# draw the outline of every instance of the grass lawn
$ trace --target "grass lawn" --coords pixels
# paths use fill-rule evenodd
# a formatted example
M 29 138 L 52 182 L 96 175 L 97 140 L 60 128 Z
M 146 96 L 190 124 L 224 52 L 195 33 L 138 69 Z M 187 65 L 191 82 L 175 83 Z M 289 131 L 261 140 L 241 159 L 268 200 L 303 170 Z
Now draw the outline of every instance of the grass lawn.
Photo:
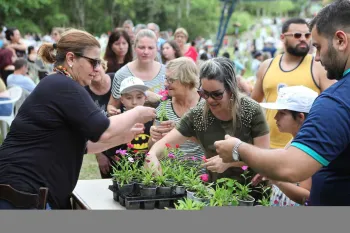
M 86 156 L 85 154 L 79 178 L 81 180 L 102 179 L 101 178 L 98 166 L 95 155 L 93 154 L 87 154 Z

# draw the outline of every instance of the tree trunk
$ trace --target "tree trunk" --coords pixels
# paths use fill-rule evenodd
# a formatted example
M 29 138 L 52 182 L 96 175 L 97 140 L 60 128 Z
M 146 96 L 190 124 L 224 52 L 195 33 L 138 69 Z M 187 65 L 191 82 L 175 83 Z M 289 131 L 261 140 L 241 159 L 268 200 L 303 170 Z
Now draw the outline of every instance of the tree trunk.
M 75 0 L 74 3 L 75 3 L 75 7 L 77 14 L 78 20 L 78 24 L 79 26 L 84 28 L 85 26 L 85 0 Z

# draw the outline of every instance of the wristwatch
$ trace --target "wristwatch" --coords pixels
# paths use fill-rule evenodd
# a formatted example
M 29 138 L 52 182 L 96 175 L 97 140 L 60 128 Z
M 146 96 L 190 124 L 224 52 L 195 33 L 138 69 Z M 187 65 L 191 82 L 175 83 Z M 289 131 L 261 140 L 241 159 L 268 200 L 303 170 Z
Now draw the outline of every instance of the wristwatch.
M 235 162 L 240 161 L 240 156 L 238 152 L 238 150 L 239 146 L 243 143 L 240 139 L 239 141 L 233 148 L 232 153 L 232 157 Z

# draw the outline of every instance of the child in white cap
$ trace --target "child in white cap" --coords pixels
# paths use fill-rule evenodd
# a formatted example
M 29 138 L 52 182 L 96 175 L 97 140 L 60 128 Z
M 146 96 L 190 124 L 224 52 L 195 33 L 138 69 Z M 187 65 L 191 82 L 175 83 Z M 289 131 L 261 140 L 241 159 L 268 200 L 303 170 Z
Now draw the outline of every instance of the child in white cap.
M 121 109 L 121 113 L 132 109 L 137 106 L 143 106 L 147 99 L 146 92 L 149 88 L 144 83 L 142 80 L 136 77 L 130 76 L 122 81 L 120 86 L 121 100 L 122 104 L 125 107 Z M 150 135 L 150 129 L 153 124 L 153 120 L 144 124 L 144 133 L 139 135 L 133 140 L 130 142 L 129 147 L 131 144 L 133 151 L 139 151 L 144 152 L 148 151 L 148 143 Z M 116 154 L 116 150 L 127 150 L 127 144 L 123 144 L 116 147 L 112 148 L 107 151 L 109 157 L 114 157 Z
M 259 103 L 264 108 L 278 110 L 275 119 L 280 132 L 292 134 L 294 138 L 307 117 L 314 101 L 317 97 L 318 93 L 304 86 L 293 86 L 289 87 L 280 88 L 276 102 L 272 103 Z M 296 206 L 303 205 L 308 198 L 309 198 L 311 186 L 311 178 L 296 184 L 270 180 L 273 185 L 272 188 L 272 193 L 270 201 L 270 206 Z M 289 147 L 290 143 L 285 146 Z

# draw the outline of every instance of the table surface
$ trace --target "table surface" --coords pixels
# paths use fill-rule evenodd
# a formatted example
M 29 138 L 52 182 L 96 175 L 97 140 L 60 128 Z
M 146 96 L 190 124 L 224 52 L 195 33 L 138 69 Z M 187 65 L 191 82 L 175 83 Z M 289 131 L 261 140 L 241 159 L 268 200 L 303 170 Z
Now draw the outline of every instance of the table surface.
M 113 193 L 108 188 L 112 183 L 112 179 L 97 179 L 95 180 L 79 180 L 73 192 L 73 196 L 77 199 L 83 204 L 86 209 L 97 210 L 125 210 L 125 207 L 122 206 L 117 202 L 113 200 Z

